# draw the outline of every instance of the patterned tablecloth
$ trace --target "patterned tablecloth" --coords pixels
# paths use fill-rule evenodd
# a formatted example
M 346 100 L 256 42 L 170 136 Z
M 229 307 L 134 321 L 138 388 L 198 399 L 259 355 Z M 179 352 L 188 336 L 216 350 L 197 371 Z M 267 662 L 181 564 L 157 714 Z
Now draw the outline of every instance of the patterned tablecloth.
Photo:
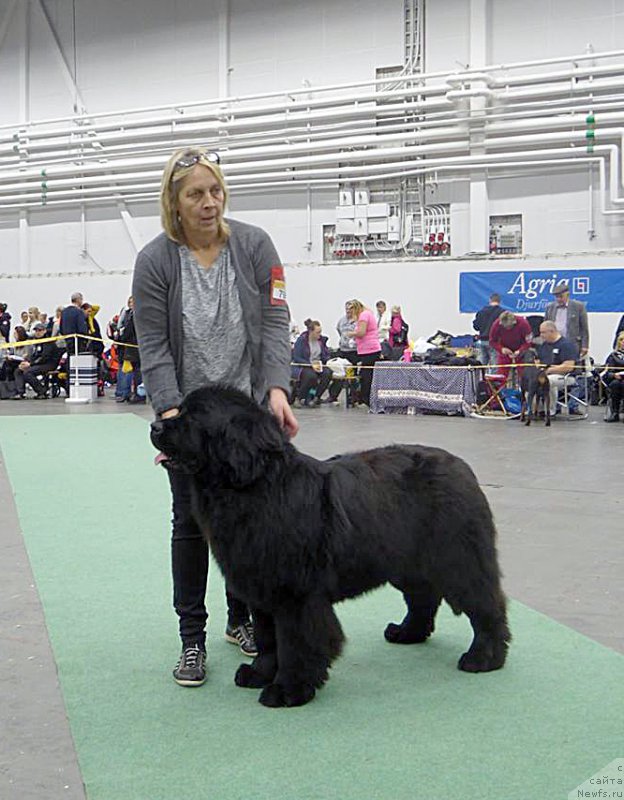
M 469 414 L 475 399 L 473 372 L 470 368 L 427 366 L 419 364 L 404 364 L 400 362 L 383 362 L 385 365 L 377 365 L 374 370 L 370 401 L 370 409 L 375 413 L 405 413 L 413 408 L 413 413 L 434 412 L 454 414 Z

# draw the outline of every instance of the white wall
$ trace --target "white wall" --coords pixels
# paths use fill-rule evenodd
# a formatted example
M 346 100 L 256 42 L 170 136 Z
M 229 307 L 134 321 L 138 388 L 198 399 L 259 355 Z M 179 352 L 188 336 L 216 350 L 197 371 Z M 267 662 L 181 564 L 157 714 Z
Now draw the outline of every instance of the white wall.
M 201 0 L 135 0 L 82 0 L 76 3 L 76 79 L 88 111 L 93 112 L 200 100 L 219 96 L 219 16 L 226 3 Z M 329 0 L 310 2 L 283 0 L 229 0 L 229 86 L 231 95 L 260 93 L 303 86 L 304 79 L 314 85 L 362 80 L 374 77 L 376 66 L 401 64 L 403 59 L 402 24 L 402 0 L 341 0 L 340 4 Z M 72 113 L 74 97 L 66 85 L 53 42 L 37 2 L 31 3 L 30 94 L 30 118 L 41 119 Z M 18 85 L 21 42 L 18 19 L 27 2 L 20 2 L 0 51 L 0 72 L 10 88 L 0 104 L 0 123 L 15 122 L 19 117 Z M 74 38 L 72 24 L 72 0 L 46 0 L 45 4 L 72 72 L 74 59 Z M 0 17 L 6 2 L 0 5 Z
M 76 76 L 87 110 L 100 111 L 216 97 L 225 81 L 219 43 L 219 15 L 226 1 L 171 0 L 81 0 L 76 5 Z M 315 0 L 230 0 L 228 48 L 230 70 L 227 80 L 232 95 L 318 85 L 373 78 L 376 67 L 400 64 L 403 58 L 403 0 Z M 50 311 L 79 288 L 91 302 L 101 302 L 104 322 L 117 311 L 129 291 L 130 275 L 100 276 L 100 270 L 130 270 L 136 254 L 116 207 L 87 209 L 86 246 L 79 211 L 50 212 L 49 208 L 29 215 L 28 269 L 33 273 L 92 272 L 69 278 L 0 278 L 0 296 L 15 312 L 35 302 Z M 379 298 L 402 303 L 414 333 L 429 335 L 439 327 L 457 333 L 470 331 L 470 321 L 458 313 L 457 276 L 462 269 L 496 269 L 506 263 L 450 262 L 322 267 L 301 266 L 288 269 L 290 299 L 297 322 L 312 314 L 331 329 L 347 297 L 357 295 L 370 304 Z M 594 215 L 595 239 L 589 240 L 587 177 L 585 171 L 489 180 L 489 213 L 523 213 L 525 251 L 536 256 L 525 263 L 532 268 L 548 268 L 556 262 L 540 260 L 540 254 L 553 253 L 568 266 L 622 267 L 622 256 L 605 250 L 624 247 L 624 218 Z M 488 5 L 488 62 L 501 63 L 584 51 L 588 40 L 598 49 L 617 48 L 624 40 L 624 4 L 619 0 L 491 0 Z M 335 193 L 330 190 L 312 193 L 312 246 L 307 247 L 306 193 L 298 192 L 231 198 L 231 215 L 265 227 L 273 237 L 283 260 L 290 265 L 320 262 L 322 225 L 334 223 Z M 64 78 L 55 48 L 37 4 L 32 2 L 28 112 L 33 119 L 72 114 L 74 98 Z M 457 69 L 469 63 L 470 0 L 427 0 L 426 70 Z M 19 20 L 16 15 L 0 48 L 0 74 L 3 80 L 0 125 L 20 119 L 20 73 L 22 58 Z M 440 183 L 427 201 L 452 203 L 453 254 L 469 251 L 468 182 Z M 74 65 L 73 0 L 45 0 L 71 71 Z M 15 274 L 19 267 L 19 231 L 16 217 L 0 215 L 0 274 Z M 157 208 L 151 202 L 128 205 L 141 238 L 146 242 L 160 231 Z M 618 315 L 592 314 L 592 335 L 597 359 L 608 352 Z M 572 256 L 564 261 L 563 253 L 595 252 L 595 256 Z M 521 262 L 512 261 L 502 268 L 513 269 Z
M 335 323 L 344 312 L 344 301 L 356 297 L 372 308 L 378 299 L 384 299 L 388 306 L 399 303 L 410 326 L 410 338 L 429 337 L 440 329 L 456 335 L 471 333 L 474 314 L 459 313 L 459 274 L 466 271 L 529 270 L 545 270 L 555 272 L 559 269 L 624 268 L 624 255 L 606 260 L 594 257 L 539 259 L 491 262 L 487 261 L 445 261 L 401 263 L 337 265 L 319 267 L 306 265 L 287 268 L 286 273 L 288 299 L 293 320 L 301 329 L 307 317 L 319 319 L 332 344 L 337 345 Z M 15 318 L 31 304 L 50 314 L 58 304 L 68 304 L 71 292 L 82 291 L 87 301 L 102 305 L 98 318 L 103 331 L 106 323 L 123 305 L 131 287 L 130 272 L 107 276 L 77 275 L 73 277 L 4 279 L 0 285 L 0 300 L 9 303 L 9 310 Z M 614 332 L 621 313 L 589 313 L 591 355 L 600 364 L 611 350 Z
M 494 264 L 489 261 L 448 261 L 360 265 L 346 265 L 292 268 L 287 271 L 287 291 L 293 319 L 303 329 L 303 319 L 310 317 L 320 321 L 331 342 L 337 345 L 335 323 L 344 312 L 344 301 L 356 297 L 372 308 L 377 300 L 383 299 L 389 307 L 394 304 L 401 305 L 404 317 L 410 325 L 410 340 L 423 335 L 426 339 L 440 329 L 456 335 L 474 333 L 472 326 L 473 314 L 459 313 L 459 274 L 466 271 L 543 270 L 555 272 L 559 269 L 624 268 L 624 256 L 618 256 L 607 261 L 590 257 L 569 259 L 562 258 L 501 261 Z M 611 351 L 614 333 L 620 318 L 621 313 L 589 313 L 590 339 L 590 354 L 601 363 Z M 487 304 L 487 297 L 483 298 L 483 305 Z

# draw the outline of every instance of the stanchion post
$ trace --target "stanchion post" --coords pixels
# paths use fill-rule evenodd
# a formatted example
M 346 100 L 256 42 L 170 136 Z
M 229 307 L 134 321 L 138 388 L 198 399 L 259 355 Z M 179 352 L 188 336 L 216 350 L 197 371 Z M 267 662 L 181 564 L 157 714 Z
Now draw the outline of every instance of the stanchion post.
M 79 377 L 79 364 L 77 356 L 79 351 L 78 346 L 79 339 L 77 333 L 74 337 L 74 344 L 75 366 L 75 381 L 74 385 L 75 389 L 75 397 L 79 396 L 78 395 Z
M 69 394 L 65 401 L 67 403 L 87 403 L 91 401 L 90 398 L 81 396 L 80 392 L 79 377 L 78 345 L 79 335 L 74 333 L 73 337 L 74 343 L 75 375 L 74 386 L 71 385 L 71 373 L 72 369 L 71 360 L 71 356 L 69 356 L 70 361 L 68 367 Z

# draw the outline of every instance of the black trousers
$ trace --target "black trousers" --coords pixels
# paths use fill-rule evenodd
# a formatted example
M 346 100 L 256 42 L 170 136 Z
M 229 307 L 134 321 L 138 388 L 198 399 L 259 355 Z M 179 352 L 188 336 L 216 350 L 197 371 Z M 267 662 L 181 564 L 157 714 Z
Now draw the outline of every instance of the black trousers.
M 172 555 L 173 599 L 174 608 L 179 618 L 179 632 L 184 646 L 194 643 L 205 645 L 205 628 L 208 615 L 205 604 L 208 573 L 208 546 L 191 513 L 191 495 L 188 476 L 180 473 L 168 472 L 173 500 L 172 508 L 173 512 Z M 229 592 L 226 586 L 226 596 L 228 620 L 228 625 L 237 626 L 249 620 L 249 611 L 247 605 Z
M 55 367 L 55 363 L 44 363 L 42 364 L 33 366 L 24 371 L 17 369 L 14 374 L 14 378 L 16 383 L 16 387 L 19 394 L 23 394 L 25 389 L 26 384 L 30 385 L 39 396 L 45 394 L 45 384 L 41 381 L 40 376 L 49 372 L 54 371 Z
M 356 365 L 359 359 L 359 357 L 356 350 L 348 350 L 350 351 L 342 350 L 338 350 L 338 356 L 347 360 L 350 361 L 351 364 Z
M 329 386 L 329 394 L 331 399 L 336 399 L 341 390 L 341 385 L 331 384 L 333 374 L 330 368 L 324 366 L 321 374 L 311 367 L 303 367 L 299 379 L 297 390 L 297 398 L 303 401 L 307 399 L 310 388 L 316 388 L 316 398 L 320 399 Z
M 624 398 L 624 381 L 615 378 L 608 384 L 609 396 L 616 411 L 618 409 L 621 402 Z
M 373 374 L 372 366 L 381 359 L 381 350 L 373 353 L 358 356 L 361 366 L 370 368 L 360 369 L 360 395 L 361 401 L 367 405 L 370 405 L 370 396 Z

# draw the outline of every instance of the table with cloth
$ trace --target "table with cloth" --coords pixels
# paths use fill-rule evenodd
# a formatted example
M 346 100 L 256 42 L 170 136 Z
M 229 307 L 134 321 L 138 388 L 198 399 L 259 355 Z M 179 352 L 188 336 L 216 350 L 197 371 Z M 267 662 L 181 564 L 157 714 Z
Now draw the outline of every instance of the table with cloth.
M 370 400 L 370 410 L 375 413 L 419 413 L 428 412 L 469 415 L 475 401 L 475 369 L 467 367 L 431 366 L 417 363 L 382 362 L 375 365 Z

